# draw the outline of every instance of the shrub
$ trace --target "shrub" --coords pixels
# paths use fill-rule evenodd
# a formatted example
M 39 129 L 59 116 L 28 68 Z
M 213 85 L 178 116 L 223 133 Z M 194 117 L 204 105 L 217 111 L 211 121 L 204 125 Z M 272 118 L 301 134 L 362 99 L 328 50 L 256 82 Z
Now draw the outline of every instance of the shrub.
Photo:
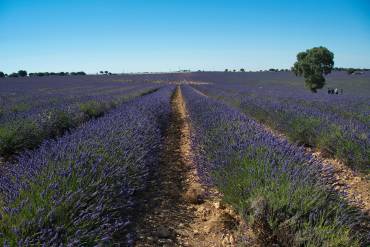
M 47 113 L 44 125 L 44 130 L 47 134 L 48 137 L 54 138 L 60 136 L 66 131 L 74 127 L 75 127 L 76 124 L 73 118 L 73 116 L 66 112 L 59 110 L 55 110 Z
M 264 150 L 260 148 L 255 158 L 245 157 L 236 160 L 229 165 L 214 173 L 216 183 L 224 195 L 225 201 L 231 204 L 244 216 L 246 220 L 253 228 L 257 238 L 262 246 L 359 246 L 358 242 L 350 233 L 350 229 L 341 223 L 345 218 L 344 214 L 347 210 L 342 202 L 323 186 L 300 180 L 296 180 L 287 173 L 285 165 L 277 162 L 273 165 L 266 165 Z M 297 164 L 298 168 L 303 164 Z
M 337 125 L 332 125 L 324 131 L 320 133 L 319 137 L 317 139 L 317 146 L 323 153 L 344 161 L 348 165 L 353 166 L 361 171 L 364 170 L 366 171 L 366 167 L 369 161 L 369 151 L 367 154 L 361 149 L 361 145 L 357 142 L 352 139 L 355 137 L 347 137 L 343 131 Z
M 80 111 L 87 115 L 90 118 L 94 118 L 102 116 L 107 109 L 108 107 L 104 102 L 100 102 L 92 100 L 84 103 L 82 103 L 79 105 Z
M 313 147 L 315 146 L 322 123 L 320 119 L 318 119 L 310 117 L 306 118 L 304 117 L 296 117 L 290 124 L 290 129 L 288 129 L 288 136 L 293 142 L 297 142 L 306 146 Z
M 357 143 L 350 139 L 346 138 L 343 137 L 343 138 L 339 140 L 337 148 L 336 147 L 335 157 L 339 159 L 344 161 L 347 165 L 354 166 L 362 171 L 363 167 L 364 169 L 369 171 L 369 152 L 367 152 L 367 157 L 364 157 L 361 148 L 361 146 Z
M 348 74 L 352 74 L 357 70 L 353 68 L 352 68 L 348 68 L 347 71 Z
M 37 145 L 40 144 L 43 138 L 42 134 L 42 130 L 39 128 L 35 122 L 28 120 L 19 120 L 19 121 L 4 124 L 4 125 L 0 126 L 0 155 L 5 158 L 9 158 L 10 156 L 15 154 L 22 150 L 32 148 Z
M 326 155 L 334 156 L 339 145 L 341 145 L 341 141 L 343 140 L 343 134 L 338 126 L 333 125 L 329 128 L 326 128 L 325 131 L 321 132 L 319 137 L 317 140 L 317 147 Z
M 31 108 L 30 107 L 28 104 L 24 103 L 19 103 L 14 105 L 13 105 L 11 109 L 11 111 L 16 112 L 14 113 L 21 112 L 25 111 Z

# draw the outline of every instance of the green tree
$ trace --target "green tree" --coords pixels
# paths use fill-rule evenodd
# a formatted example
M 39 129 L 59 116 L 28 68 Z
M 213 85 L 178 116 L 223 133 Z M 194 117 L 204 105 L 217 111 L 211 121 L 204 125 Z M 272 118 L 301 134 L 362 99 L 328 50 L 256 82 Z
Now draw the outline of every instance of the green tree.
M 334 54 L 325 47 L 320 46 L 308 49 L 304 52 L 297 53 L 297 60 L 294 64 L 293 71 L 297 76 L 303 76 L 305 79 L 305 86 L 313 92 L 317 93 L 317 90 L 323 88 L 325 84 L 325 80 L 324 75 L 328 74 L 332 71 L 334 64 Z
M 27 71 L 23 70 L 19 70 L 18 73 L 19 76 L 23 77 L 27 76 Z
M 357 70 L 353 68 L 352 68 L 348 68 L 347 71 L 348 74 L 352 74 Z
M 4 73 L 0 71 L 0 78 L 6 77 L 5 76 L 5 74 Z

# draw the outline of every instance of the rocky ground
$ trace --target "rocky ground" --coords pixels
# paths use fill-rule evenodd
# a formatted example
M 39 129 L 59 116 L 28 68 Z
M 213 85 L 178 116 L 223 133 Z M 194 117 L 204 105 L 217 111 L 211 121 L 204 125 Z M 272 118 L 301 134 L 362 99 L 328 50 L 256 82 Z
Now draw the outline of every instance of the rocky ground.
M 143 210 L 144 214 L 137 228 L 138 238 L 135 246 L 195 246 L 199 247 L 220 246 L 235 246 L 246 245 L 248 240 L 248 246 L 254 246 L 252 234 L 248 227 L 243 224 L 240 218 L 231 207 L 222 203 L 220 195 L 215 188 L 205 188 L 199 181 L 196 170 L 191 158 L 190 128 L 181 92 L 178 87 L 172 99 L 172 114 L 170 124 L 166 132 L 164 148 L 158 170 L 157 178 L 146 196 L 147 200 Z M 241 239 L 240 230 L 251 234 L 250 240 Z
M 195 166 L 192 161 L 192 153 L 190 139 L 190 126 L 187 117 L 186 109 L 181 91 L 178 87 L 172 99 L 172 113 L 170 123 L 165 134 L 164 147 L 157 173 L 153 179 L 151 187 L 144 197 L 142 215 L 137 228 L 138 240 L 134 246 L 195 246 L 199 247 L 220 246 L 257 246 L 253 232 L 241 219 L 231 207 L 222 202 L 220 193 L 214 188 L 205 187 L 200 183 Z M 370 184 L 368 179 L 350 169 L 340 161 L 324 157 L 321 153 L 314 150 L 307 149 L 314 159 L 318 160 L 323 164 L 324 170 L 330 170 L 331 181 L 333 181 L 333 187 L 344 196 L 348 203 L 354 206 L 366 214 L 370 215 Z M 266 127 L 275 137 L 287 139 L 284 135 Z M 329 174 L 323 174 L 324 178 Z M 198 90 L 197 92 L 206 96 Z

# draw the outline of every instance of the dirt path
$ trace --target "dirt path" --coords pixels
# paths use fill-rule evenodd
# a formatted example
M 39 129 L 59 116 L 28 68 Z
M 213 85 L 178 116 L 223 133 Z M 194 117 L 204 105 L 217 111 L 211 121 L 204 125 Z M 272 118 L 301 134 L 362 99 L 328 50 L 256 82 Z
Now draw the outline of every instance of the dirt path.
M 222 203 L 219 194 L 213 189 L 203 187 L 200 183 L 194 166 L 191 159 L 190 128 L 180 87 L 178 86 L 175 93 L 172 98 L 172 114 L 170 124 L 166 132 L 164 143 L 164 148 L 158 170 L 157 178 L 154 182 L 150 192 L 148 192 L 146 204 L 143 213 L 145 214 L 141 221 L 137 230 L 138 234 L 138 240 L 134 246 L 194 246 L 198 247 L 221 246 L 237 246 L 240 226 L 240 220 L 233 210 Z M 214 192 L 205 194 L 206 189 Z
M 327 158 L 322 155 L 319 151 L 314 152 L 310 151 L 315 159 L 319 159 L 325 168 L 334 172 L 331 174 L 334 178 L 335 183 L 333 185 L 335 189 L 340 192 L 344 192 L 345 195 L 350 204 L 360 209 L 364 213 L 370 216 L 370 181 L 347 166 L 342 162 L 336 159 Z

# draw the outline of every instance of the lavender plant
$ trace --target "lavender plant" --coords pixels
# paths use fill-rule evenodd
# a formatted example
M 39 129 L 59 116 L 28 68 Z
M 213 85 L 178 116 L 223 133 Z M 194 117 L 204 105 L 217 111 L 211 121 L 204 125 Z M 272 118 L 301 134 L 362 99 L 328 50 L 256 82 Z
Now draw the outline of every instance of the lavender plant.
M 42 90 L 38 88 L 40 81 L 37 80 L 23 81 L 23 84 L 28 83 L 27 86 L 33 85 L 37 90 L 34 92 L 29 89 L 18 88 L 14 85 L 11 85 L 2 92 L 2 99 L 7 98 L 12 102 L 6 102 L 6 110 L 2 118 L 0 115 L 0 156 L 7 158 L 11 157 L 23 150 L 37 147 L 44 139 L 53 138 L 62 135 L 65 131 L 80 125 L 90 119 L 104 115 L 106 112 L 133 98 L 156 90 L 159 86 L 148 83 L 139 83 L 134 85 L 125 83 L 119 83 L 104 85 L 104 81 L 84 82 L 77 81 L 76 83 L 80 86 L 78 89 L 67 84 L 65 88 L 60 89 L 55 87 L 60 86 L 58 81 L 54 79 L 55 85 L 50 84 L 48 89 Z M 15 97 L 11 97 L 11 92 L 15 92 Z M 6 80 L 1 83 L 10 83 Z
M 163 123 L 168 118 L 170 111 L 170 97 L 174 87 L 167 86 L 154 93 L 133 100 L 117 108 L 103 117 L 91 121 L 58 139 L 46 141 L 36 150 L 23 153 L 19 156 L 17 163 L 8 163 L 1 167 L 0 188 L 1 199 L 0 218 L 0 241 L 6 246 L 31 246 L 35 245 L 58 246 L 74 246 L 117 245 L 132 246 L 134 236 L 131 229 L 136 201 L 136 194 L 146 188 L 146 178 L 156 166 L 161 139 Z
M 239 212 L 251 225 L 261 243 L 266 246 L 277 244 L 283 246 L 359 246 L 361 241 L 366 242 L 367 233 L 368 229 L 360 229 L 356 211 L 348 206 L 320 177 L 321 165 L 313 160 L 311 156 L 305 153 L 303 149 L 286 141 L 275 138 L 260 125 L 235 109 L 217 101 L 200 95 L 189 86 L 182 87 L 192 126 L 193 149 L 196 150 L 195 157 L 199 173 L 202 177 L 204 182 L 214 184 L 224 193 L 224 199 L 235 207 Z
M 236 82 L 225 81 L 221 83 L 220 78 L 212 77 L 206 78 L 216 83 L 209 85 L 196 85 L 195 87 L 210 96 L 221 100 L 240 109 L 245 113 L 263 123 L 286 134 L 291 141 L 307 146 L 320 149 L 326 155 L 341 159 L 356 170 L 368 174 L 370 170 L 370 150 L 369 102 L 368 90 L 365 83 L 369 81 L 369 74 L 365 74 L 358 78 L 352 78 L 342 73 L 334 73 L 327 83 L 336 84 L 347 88 L 344 95 L 330 95 L 323 92 L 316 94 L 311 94 L 297 87 L 293 78 L 289 77 L 287 73 L 273 73 L 276 78 L 271 78 L 272 75 L 265 75 L 261 73 L 253 73 L 256 75 L 247 75 L 242 78 L 232 78 Z M 349 88 L 344 83 L 348 84 L 351 80 L 360 85 Z M 355 90 L 359 87 L 365 87 L 360 94 Z

